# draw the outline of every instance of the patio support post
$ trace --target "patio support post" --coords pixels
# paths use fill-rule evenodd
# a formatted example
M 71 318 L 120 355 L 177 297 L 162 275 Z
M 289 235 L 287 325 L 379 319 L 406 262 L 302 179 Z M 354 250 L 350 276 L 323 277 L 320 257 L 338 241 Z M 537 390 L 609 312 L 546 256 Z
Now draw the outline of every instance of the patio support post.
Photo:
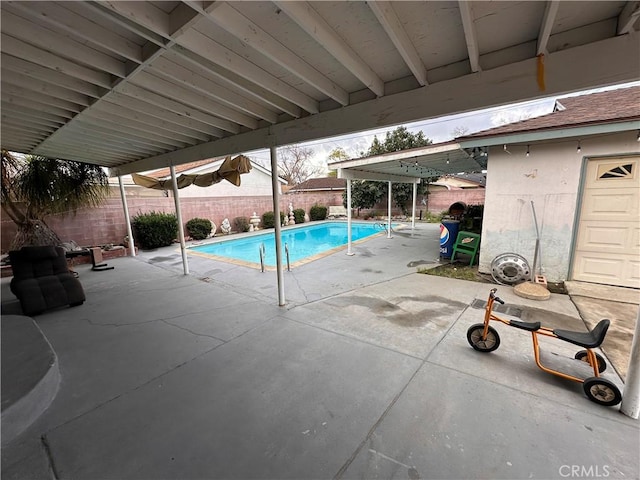
M 392 197 L 392 183 L 390 180 L 388 183 L 388 223 L 387 234 L 387 238 L 392 238 L 391 233 L 391 219 Z
M 275 222 L 275 236 L 276 258 L 276 263 L 278 290 L 278 306 L 285 306 L 284 280 L 282 262 L 282 244 L 280 218 L 280 198 L 278 178 L 277 149 L 275 145 L 270 146 L 271 168 L 272 190 L 273 203 Z
M 179 195 L 177 185 L 177 181 L 175 173 L 175 167 L 171 164 L 170 169 L 172 183 L 172 187 L 174 198 L 178 227 L 179 239 L 181 247 L 182 257 L 183 263 L 184 275 L 189 275 L 189 268 L 186 251 L 186 247 L 184 233 L 184 227 L 182 222 L 182 218 L 180 204 Z
M 415 229 L 415 220 L 416 208 L 417 188 L 417 182 L 414 181 L 413 186 L 412 207 L 412 221 L 411 226 L 412 230 Z
M 125 219 L 127 231 L 128 243 L 130 250 L 130 256 L 136 256 L 135 249 L 134 239 L 133 237 L 129 212 L 126 198 L 126 194 L 122 180 L 122 176 L 118 176 L 119 185 L 121 197 L 122 200 Z
M 347 233 L 348 243 L 347 256 L 353 256 L 354 254 L 352 251 L 352 211 L 351 188 L 351 179 L 347 179 L 347 185 L 346 183 L 347 191 Z
M 638 419 L 640 414 L 640 308 L 638 312 L 628 365 L 625 388 L 620 409 L 622 413 L 634 419 Z

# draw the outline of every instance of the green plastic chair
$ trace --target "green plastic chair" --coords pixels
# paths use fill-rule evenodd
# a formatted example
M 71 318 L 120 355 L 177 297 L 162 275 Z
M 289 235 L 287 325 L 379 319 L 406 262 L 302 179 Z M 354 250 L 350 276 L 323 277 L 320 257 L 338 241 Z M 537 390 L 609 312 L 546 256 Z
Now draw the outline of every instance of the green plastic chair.
M 456 253 L 462 253 L 470 255 L 471 257 L 469 265 L 473 265 L 480 243 L 480 236 L 481 235 L 465 231 L 459 231 L 454 245 L 453 246 L 450 263 L 453 263 Z

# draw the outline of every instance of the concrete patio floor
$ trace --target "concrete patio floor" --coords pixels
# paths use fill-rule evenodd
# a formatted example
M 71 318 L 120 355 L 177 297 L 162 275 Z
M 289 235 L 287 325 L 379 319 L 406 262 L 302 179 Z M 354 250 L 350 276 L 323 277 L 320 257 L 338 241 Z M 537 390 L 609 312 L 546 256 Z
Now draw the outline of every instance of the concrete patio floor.
M 191 276 L 182 275 L 180 251 L 173 247 L 108 261 L 116 269 L 95 273 L 86 266 L 77 267 L 88 299 L 83 306 L 52 311 L 34 318 L 56 354 L 60 375 L 59 389 L 49 408 L 22 434 L 2 448 L 2 478 L 161 479 L 255 478 L 259 479 L 390 478 L 512 479 L 529 478 L 566 478 L 578 470 L 582 477 L 639 478 L 639 422 L 586 399 L 579 384 L 542 373 L 534 364 L 528 333 L 497 325 L 503 344 L 493 354 L 478 353 L 467 344 L 466 329 L 483 318 L 475 300 L 485 300 L 492 285 L 417 274 L 416 266 L 435 266 L 438 258 L 438 225 L 419 224 L 416 229 L 397 232 L 391 240 L 382 236 L 357 245 L 353 258 L 341 252 L 285 273 L 287 307 L 277 307 L 276 274 L 190 256 Z M 585 331 L 584 323 L 569 295 L 552 295 L 549 301 L 538 302 L 515 296 L 510 287 L 499 287 L 499 295 L 526 320 L 540 319 L 544 324 Z M 2 282 L 2 315 L 20 312 L 4 278 Z M 564 342 L 544 342 L 545 351 L 571 357 L 577 349 Z M 613 367 L 603 376 L 623 386 Z

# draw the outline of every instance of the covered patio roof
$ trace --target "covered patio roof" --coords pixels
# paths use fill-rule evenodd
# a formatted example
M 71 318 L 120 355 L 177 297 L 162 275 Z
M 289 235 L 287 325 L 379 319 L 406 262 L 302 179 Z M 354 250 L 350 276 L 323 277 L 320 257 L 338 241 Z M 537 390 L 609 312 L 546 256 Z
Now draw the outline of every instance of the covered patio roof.
M 464 172 L 481 171 L 487 167 L 486 151 L 478 149 L 464 150 L 457 142 L 446 143 L 428 146 L 331 163 L 328 167 L 337 171 L 340 178 L 399 182 L 404 183 L 414 183 L 419 182 L 421 178 L 433 177 Z
M 586 89 L 637 80 L 640 70 L 639 1 L 550 2 L 267 2 L 180 1 L 24 2 L 2 1 L 2 147 L 13 151 L 81 161 L 110 168 L 113 176 L 321 138 Z M 466 160 L 462 151 L 447 151 L 450 163 Z

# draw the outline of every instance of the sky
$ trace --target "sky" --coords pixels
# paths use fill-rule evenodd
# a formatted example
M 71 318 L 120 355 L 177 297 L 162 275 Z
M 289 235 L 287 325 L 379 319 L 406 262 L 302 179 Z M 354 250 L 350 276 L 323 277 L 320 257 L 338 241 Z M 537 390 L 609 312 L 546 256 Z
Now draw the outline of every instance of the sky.
M 403 124 L 411 132 L 416 133 L 420 131 L 435 144 L 445 142 L 462 135 L 455 133 L 456 129 L 466 129 L 463 134 L 469 134 L 506 124 L 551 113 L 557 99 L 614 89 L 640 85 L 640 81 L 626 84 L 589 90 L 567 95 L 550 97 L 543 99 L 519 103 L 477 111 Z M 358 158 L 364 156 L 376 135 L 379 140 L 384 140 L 386 133 L 394 130 L 397 126 L 390 127 L 301 143 L 300 147 L 313 149 L 312 163 L 325 167 L 329 154 L 337 147 L 342 147 L 350 158 Z M 270 166 L 270 153 L 268 149 L 264 149 L 244 153 L 250 158 L 265 166 Z M 325 169 L 324 174 L 329 171 Z

